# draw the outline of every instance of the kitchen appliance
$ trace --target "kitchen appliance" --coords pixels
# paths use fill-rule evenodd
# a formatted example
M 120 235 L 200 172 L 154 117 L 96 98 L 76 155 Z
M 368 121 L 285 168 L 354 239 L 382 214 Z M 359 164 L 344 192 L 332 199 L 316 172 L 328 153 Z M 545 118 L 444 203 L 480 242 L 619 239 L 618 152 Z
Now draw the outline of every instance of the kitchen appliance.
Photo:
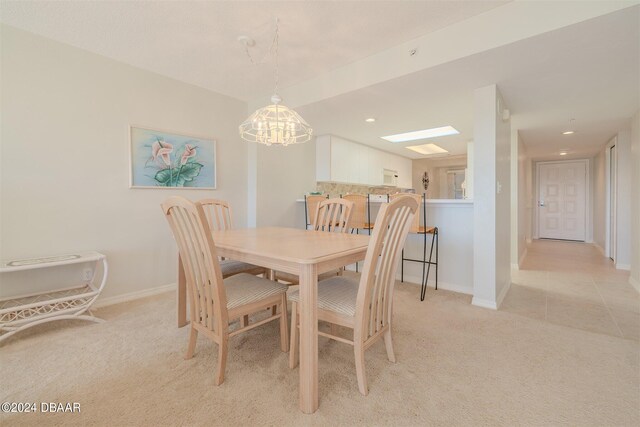
M 398 172 L 394 170 L 387 169 L 383 169 L 383 185 L 388 186 L 397 186 L 398 174 Z

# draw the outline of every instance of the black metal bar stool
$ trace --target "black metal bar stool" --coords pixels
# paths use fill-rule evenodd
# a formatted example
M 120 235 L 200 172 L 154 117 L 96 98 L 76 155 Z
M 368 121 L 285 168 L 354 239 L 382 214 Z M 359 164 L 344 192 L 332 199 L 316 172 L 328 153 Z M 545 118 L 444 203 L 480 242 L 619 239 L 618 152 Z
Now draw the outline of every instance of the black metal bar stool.
M 438 246 L 439 242 L 438 231 L 438 226 L 426 227 L 426 198 L 424 193 L 422 196 L 412 193 L 399 193 L 391 196 L 391 199 L 400 196 L 409 196 L 414 198 L 422 207 L 423 214 L 421 225 L 419 210 L 414 218 L 410 228 L 409 233 L 423 235 L 423 256 L 422 260 L 409 258 L 404 258 L 404 248 L 402 252 L 401 275 L 401 282 L 404 282 L 404 263 L 405 261 L 422 263 L 422 270 L 420 300 L 424 301 L 426 293 L 427 284 L 430 271 L 431 265 L 435 265 L 435 274 L 436 276 L 435 289 L 438 290 Z M 426 256 L 427 248 L 427 233 L 432 235 L 430 251 L 428 261 Z M 435 261 L 433 261 L 433 253 L 435 245 Z

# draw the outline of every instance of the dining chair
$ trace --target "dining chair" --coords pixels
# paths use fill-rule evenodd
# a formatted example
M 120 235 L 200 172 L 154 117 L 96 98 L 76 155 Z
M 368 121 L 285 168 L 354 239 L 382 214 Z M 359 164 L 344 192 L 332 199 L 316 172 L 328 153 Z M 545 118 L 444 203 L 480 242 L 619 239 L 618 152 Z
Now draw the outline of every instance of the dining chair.
M 328 195 L 305 195 L 305 227 L 308 228 L 315 223 L 315 217 L 319 203 L 327 199 L 328 199 Z
M 438 290 L 438 261 L 439 231 L 437 226 L 426 226 L 427 217 L 426 204 L 426 192 L 421 195 L 410 193 L 398 193 L 390 196 L 390 200 L 399 197 L 411 197 L 415 199 L 418 204 L 422 207 L 423 213 L 421 218 L 419 211 L 414 218 L 409 233 L 423 235 L 423 253 L 422 260 L 419 259 L 405 258 L 403 248 L 401 262 L 401 282 L 404 282 L 404 262 L 406 261 L 418 263 L 422 263 L 422 268 L 420 300 L 424 301 L 426 293 L 428 279 L 430 271 L 432 265 L 435 265 L 435 289 Z M 426 257 L 427 245 L 427 235 L 432 234 L 429 257 L 428 262 Z M 433 261 L 433 255 L 435 245 L 435 261 Z M 426 276 L 425 273 L 425 266 L 426 268 Z
M 181 197 L 174 196 L 166 200 L 161 206 L 178 246 L 185 272 L 189 300 L 190 330 L 189 342 L 185 359 L 193 358 L 198 333 L 201 332 L 218 345 L 218 359 L 214 382 L 219 386 L 224 380 L 229 338 L 274 320 L 280 320 L 280 347 L 283 352 L 287 352 L 288 336 L 286 285 L 250 274 L 240 273 L 223 280 L 222 274 L 211 232 L 203 206 Z M 229 322 L 269 308 L 276 306 L 279 310 L 266 318 L 230 331 Z
M 205 212 L 205 216 L 208 224 L 211 231 L 228 230 L 233 228 L 231 209 L 229 205 L 226 201 L 208 198 L 197 201 L 202 205 Z M 267 271 L 265 268 L 239 261 L 227 259 L 221 259 L 220 263 L 223 279 L 239 273 L 245 273 L 257 275 L 262 273 L 266 278 Z
M 316 213 L 312 225 L 312 229 L 316 231 L 324 231 L 345 233 L 351 231 L 350 224 L 354 202 L 340 198 L 322 200 L 317 206 Z
M 350 228 L 358 234 L 360 230 L 367 230 L 370 235 L 372 227 L 371 218 L 370 200 L 369 195 L 355 194 L 347 194 L 342 196 L 343 199 L 351 201 L 354 203 L 352 211 L 352 215 L 350 223 Z M 356 271 L 358 273 L 358 263 L 355 263 Z
M 322 199 L 317 205 L 311 229 L 313 231 L 347 233 L 350 229 L 350 224 L 351 214 L 353 207 L 353 202 L 338 198 L 331 199 Z M 285 272 L 277 272 L 276 275 L 277 280 L 281 280 L 287 282 L 291 285 L 299 285 L 299 278 L 297 275 Z M 317 277 L 320 280 L 339 275 L 343 273 L 343 268 L 323 273 Z
M 401 249 L 405 243 L 412 220 L 418 210 L 418 204 L 412 197 L 399 197 L 389 203 L 382 205 L 376 220 L 359 281 L 349 277 L 336 277 L 318 282 L 317 306 L 318 320 L 332 324 L 331 333 L 318 331 L 318 334 L 353 346 L 358 386 L 361 394 L 368 395 L 368 390 L 364 364 L 364 351 L 381 338 L 384 338 L 388 359 L 395 363 L 391 332 L 394 284 Z M 290 368 L 294 369 L 298 362 L 299 317 L 298 308 L 300 298 L 298 290 L 288 296 L 292 302 L 290 351 L 289 360 Z M 334 324 L 353 329 L 353 340 L 338 336 Z

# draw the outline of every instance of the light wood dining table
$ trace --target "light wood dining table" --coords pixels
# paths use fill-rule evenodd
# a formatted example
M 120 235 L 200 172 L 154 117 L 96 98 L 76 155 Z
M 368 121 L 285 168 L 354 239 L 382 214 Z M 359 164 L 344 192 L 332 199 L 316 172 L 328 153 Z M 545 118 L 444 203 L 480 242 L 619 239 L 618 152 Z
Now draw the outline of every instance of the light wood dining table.
M 272 271 L 279 271 L 298 275 L 300 283 L 300 320 L 299 409 L 305 413 L 314 413 L 318 408 L 319 403 L 318 386 L 318 345 L 317 334 L 318 330 L 317 309 L 317 278 L 319 274 L 363 260 L 365 256 L 369 240 L 369 236 L 343 233 L 335 233 L 276 227 L 253 228 L 216 231 L 212 233 L 218 256 L 245 262 L 264 267 Z M 178 297 L 178 327 L 186 325 L 186 282 L 181 262 L 179 262 Z

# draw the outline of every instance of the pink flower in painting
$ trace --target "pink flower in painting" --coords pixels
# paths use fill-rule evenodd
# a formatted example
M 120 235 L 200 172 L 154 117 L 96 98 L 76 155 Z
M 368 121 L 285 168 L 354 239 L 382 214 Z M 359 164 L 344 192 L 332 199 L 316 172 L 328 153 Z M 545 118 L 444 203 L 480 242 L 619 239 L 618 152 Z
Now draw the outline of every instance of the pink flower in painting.
M 196 148 L 190 144 L 185 144 L 185 149 L 183 155 L 182 153 L 181 161 L 181 165 L 185 165 L 187 163 L 188 159 L 195 156 L 196 154 Z
M 173 151 L 173 146 L 170 144 L 162 140 L 158 140 L 152 144 L 152 157 L 154 161 L 159 158 L 168 166 L 170 166 L 170 155 Z

